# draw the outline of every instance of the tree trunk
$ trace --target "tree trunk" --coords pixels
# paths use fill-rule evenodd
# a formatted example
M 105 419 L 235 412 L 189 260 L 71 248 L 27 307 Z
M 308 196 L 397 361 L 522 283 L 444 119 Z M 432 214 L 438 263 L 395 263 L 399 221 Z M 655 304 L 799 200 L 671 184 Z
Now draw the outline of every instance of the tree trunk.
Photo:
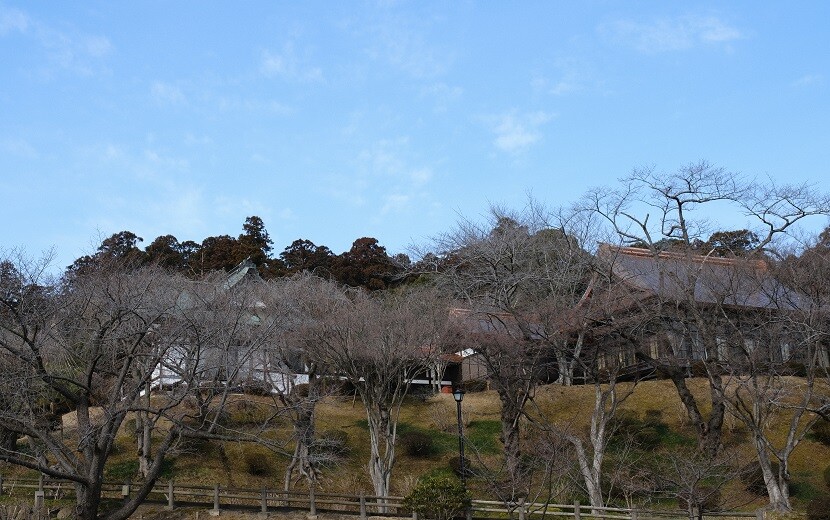
M 767 490 L 770 505 L 773 510 L 781 512 L 788 512 L 792 510 L 789 499 L 789 487 L 786 476 L 786 465 L 781 463 L 778 476 L 773 470 L 772 461 L 769 454 L 766 443 L 759 437 L 756 434 L 753 439 L 764 480 L 765 486 Z
M 382 406 L 377 406 L 367 414 L 370 437 L 370 459 L 368 468 L 374 491 L 377 497 L 388 497 L 391 481 L 391 474 L 395 459 L 395 427 L 390 419 L 390 411 Z M 377 499 L 380 505 L 380 513 L 386 513 L 387 509 L 383 499 Z
M 309 482 L 316 482 L 317 476 L 315 466 L 312 460 L 311 447 L 314 443 L 315 439 L 314 416 L 315 407 L 313 403 L 302 402 L 297 405 L 297 414 L 294 426 L 294 432 L 296 445 L 291 461 L 285 471 L 284 478 L 284 491 L 290 491 L 294 472 L 298 471 L 301 476 L 305 476 Z M 310 384 L 309 391 L 313 391 Z
M 75 483 L 76 498 L 75 507 L 75 517 L 79 520 L 96 520 L 100 504 L 100 481 L 91 486 Z
M 521 483 L 521 457 L 520 434 L 520 419 L 522 412 L 522 408 L 518 403 L 524 401 L 517 399 L 509 392 L 503 388 L 498 391 L 501 402 L 500 418 L 501 422 L 501 438 L 504 448 L 505 465 L 514 495 Z

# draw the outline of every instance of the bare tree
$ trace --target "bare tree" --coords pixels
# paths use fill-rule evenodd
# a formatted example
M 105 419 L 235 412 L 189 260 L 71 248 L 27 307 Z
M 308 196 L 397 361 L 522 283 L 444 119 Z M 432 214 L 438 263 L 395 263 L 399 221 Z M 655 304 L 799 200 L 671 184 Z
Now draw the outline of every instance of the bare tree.
M 827 333 L 826 303 L 813 282 L 816 272 L 804 269 L 794 272 L 785 272 L 800 266 L 798 262 L 792 266 L 783 265 L 773 271 L 779 277 L 773 278 L 765 271 L 749 268 L 740 273 L 742 286 L 752 286 L 775 305 L 766 312 L 743 316 L 742 324 L 737 322 L 737 317 L 731 316 L 731 335 L 722 337 L 722 347 L 729 350 L 730 358 L 725 370 L 728 383 L 723 397 L 728 411 L 749 430 L 771 506 L 776 511 L 791 511 L 790 492 L 791 479 L 789 464 L 792 453 L 822 414 L 830 410 L 830 395 L 821 383 L 828 365 L 826 341 Z M 797 287 L 804 287 L 804 292 L 786 286 L 783 280 Z M 780 435 L 781 425 L 786 425 L 784 436 Z
M 701 448 L 713 456 L 719 451 L 726 410 L 723 349 L 721 345 L 723 318 L 714 308 L 735 303 L 736 295 L 711 286 L 707 287 L 707 271 L 714 262 L 699 261 L 700 255 L 708 252 L 699 250 L 709 229 L 706 219 L 694 219 L 695 212 L 725 206 L 752 219 L 757 238 L 745 256 L 754 257 L 766 251 L 806 217 L 830 214 L 830 198 L 817 194 L 808 186 L 781 186 L 747 179 L 702 161 L 682 167 L 673 173 L 659 172 L 651 168 L 638 169 L 623 180 L 624 190 L 597 189 L 589 193 L 584 200 L 584 208 L 606 221 L 617 235 L 621 243 L 644 248 L 660 267 L 661 290 L 649 303 L 649 312 L 664 316 L 672 326 L 665 330 L 667 343 L 685 336 L 694 351 L 672 356 L 654 357 L 642 349 L 638 355 L 671 379 L 691 421 L 695 425 Z M 703 365 L 710 389 L 707 407 L 702 406 L 686 385 L 690 357 L 695 357 Z M 672 261 L 663 261 L 669 248 L 676 255 Z M 677 341 L 667 347 L 677 347 Z
M 220 439 L 240 438 L 218 423 L 235 377 L 239 375 L 255 341 L 268 324 L 253 324 L 255 301 L 244 299 L 239 291 L 217 290 L 212 283 L 195 284 L 155 268 L 134 269 L 119 263 L 98 265 L 65 281 L 47 280 L 40 265 L 19 261 L 17 290 L 5 291 L 0 300 L 0 354 L 14 366 L 15 385 L 4 385 L 2 402 L 24 403 L 18 407 L 0 407 L 0 424 L 6 431 L 32 439 L 32 450 L 9 444 L 0 451 L 1 460 L 75 482 L 77 518 L 93 519 L 99 515 L 104 468 L 120 428 L 130 413 L 146 419 L 148 436 L 141 442 L 144 477 L 129 500 L 103 515 L 116 520 L 127 518 L 147 496 L 161 471 L 163 459 L 183 436 L 210 436 Z M 74 425 L 66 431 L 56 431 L 56 424 L 44 420 L 51 403 L 64 402 L 73 411 Z M 178 385 L 150 400 L 146 390 L 156 381 L 160 367 L 175 375 Z M 156 433 L 159 440 L 152 447 L 147 438 Z
M 271 283 L 269 306 L 275 309 L 280 318 L 283 335 L 273 352 L 283 365 L 281 401 L 293 426 L 294 450 L 284 475 L 284 490 L 289 490 L 296 479 L 303 478 L 312 486 L 318 484 L 321 468 L 335 463 L 336 455 L 317 437 L 315 429 L 316 406 L 328 392 L 324 386 L 322 378 L 327 372 L 314 335 L 308 332 L 315 329 L 315 319 L 320 317 L 318 305 L 325 306 L 328 301 L 318 299 L 321 286 L 327 285 L 324 280 L 306 272 Z
M 320 281 L 313 301 L 308 303 L 307 309 L 312 319 L 304 330 L 307 338 L 306 347 L 333 374 L 346 378 L 355 388 L 362 401 L 367 414 L 370 443 L 370 457 L 368 468 L 374 491 L 379 496 L 388 496 L 395 462 L 395 443 L 400 409 L 414 377 L 422 374 L 429 366 L 432 357 L 438 355 L 441 344 L 441 336 L 447 317 L 446 307 L 434 293 L 425 289 L 411 289 L 400 292 L 369 294 L 361 290 L 346 290 L 328 282 Z
M 520 494 L 521 472 L 520 421 L 526 405 L 540 380 L 549 380 L 556 364 L 550 361 L 559 354 L 560 380 L 572 382 L 572 360 L 580 355 L 571 351 L 569 359 L 564 348 L 557 349 L 559 316 L 578 301 L 587 282 L 589 256 L 564 225 L 571 224 L 561 217 L 555 219 L 532 200 L 523 212 L 516 213 L 493 207 L 486 222 L 482 224 L 462 219 L 453 231 L 441 237 L 436 245 L 445 258 L 435 282 L 439 287 L 459 300 L 465 308 L 456 312 L 456 339 L 459 349 L 470 349 L 486 369 L 489 384 L 499 394 L 506 470 L 512 487 Z M 551 226 L 554 219 L 560 226 Z

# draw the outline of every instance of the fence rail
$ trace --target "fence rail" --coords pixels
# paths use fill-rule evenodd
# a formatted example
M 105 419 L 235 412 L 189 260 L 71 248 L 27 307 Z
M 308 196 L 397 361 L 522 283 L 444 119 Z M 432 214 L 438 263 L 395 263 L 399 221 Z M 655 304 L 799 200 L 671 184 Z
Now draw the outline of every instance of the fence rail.
M 170 510 L 178 506 L 208 506 L 216 515 L 222 509 L 244 509 L 265 512 L 304 510 L 314 514 L 320 512 L 359 515 L 362 520 L 375 515 L 417 518 L 405 508 L 403 497 L 322 493 L 312 489 L 305 491 L 285 491 L 265 488 L 261 489 L 181 484 L 171 481 L 155 484 L 145 502 L 163 504 Z M 512 503 L 473 499 L 466 518 L 536 520 L 567 518 L 577 520 L 677 520 L 690 518 L 686 511 L 653 510 L 587 506 L 578 502 L 567 504 L 542 503 L 521 501 Z M 72 482 L 49 479 L 4 479 L 0 475 L 0 495 L 35 497 L 35 508 L 43 507 L 51 501 L 74 498 L 74 486 Z M 126 499 L 134 491 L 129 483 L 105 482 L 102 488 L 102 499 Z M 704 518 L 708 520 L 740 519 L 747 518 L 763 520 L 763 510 L 756 512 L 729 512 L 705 513 Z

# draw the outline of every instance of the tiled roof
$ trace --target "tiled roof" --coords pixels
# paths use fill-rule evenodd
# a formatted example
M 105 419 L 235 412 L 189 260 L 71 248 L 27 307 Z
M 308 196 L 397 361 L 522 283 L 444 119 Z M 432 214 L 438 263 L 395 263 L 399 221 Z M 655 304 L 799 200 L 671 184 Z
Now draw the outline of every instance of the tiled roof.
M 688 299 L 689 290 L 693 288 L 693 300 L 700 303 L 719 303 L 738 307 L 764 309 L 797 309 L 804 299 L 798 292 L 786 287 L 771 275 L 765 261 L 740 258 L 727 258 L 669 252 L 661 252 L 656 255 L 647 249 L 628 247 L 618 247 L 605 244 L 600 247 L 598 256 L 602 264 L 610 268 L 612 275 L 632 288 L 667 300 L 682 301 Z

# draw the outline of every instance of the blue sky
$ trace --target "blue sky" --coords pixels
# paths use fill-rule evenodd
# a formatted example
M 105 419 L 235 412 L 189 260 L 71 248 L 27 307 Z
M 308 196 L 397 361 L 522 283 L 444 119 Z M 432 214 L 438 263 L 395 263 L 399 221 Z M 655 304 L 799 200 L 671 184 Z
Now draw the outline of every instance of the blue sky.
M 483 214 L 490 202 L 521 208 L 528 192 L 549 205 L 567 204 L 595 185 L 613 185 L 633 168 L 650 164 L 668 171 L 701 158 L 736 172 L 788 182 L 810 182 L 830 192 L 830 30 L 830 2 L 395 2 L 12 2 L 0 0 L 0 219 L 0 248 L 23 246 L 33 255 L 54 246 L 61 266 L 93 250 L 104 236 L 127 229 L 149 241 L 163 233 L 198 242 L 210 235 L 239 235 L 246 215 L 262 216 L 278 251 L 300 237 L 341 252 L 356 238 L 373 235 L 393 254 L 448 229 L 458 217 Z

